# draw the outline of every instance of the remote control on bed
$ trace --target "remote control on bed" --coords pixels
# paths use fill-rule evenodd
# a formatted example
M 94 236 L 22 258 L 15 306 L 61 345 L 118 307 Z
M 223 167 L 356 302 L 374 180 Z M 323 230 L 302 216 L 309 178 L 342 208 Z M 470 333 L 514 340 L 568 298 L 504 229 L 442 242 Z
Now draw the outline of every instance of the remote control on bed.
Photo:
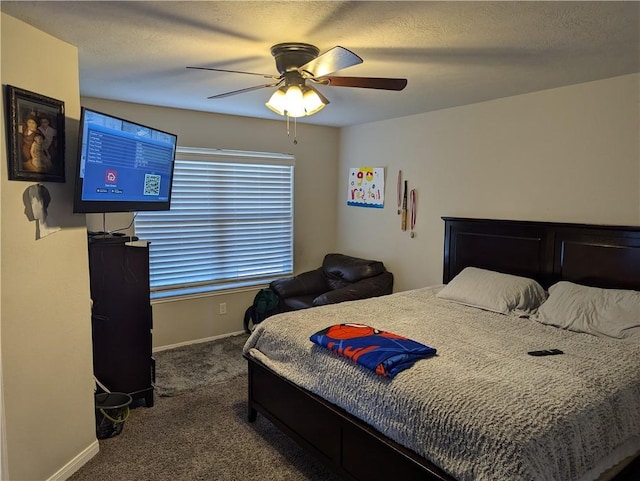
M 551 349 L 549 350 L 548 350 L 529 351 L 528 354 L 532 356 L 545 356 L 563 354 L 563 351 L 562 351 L 558 349 Z

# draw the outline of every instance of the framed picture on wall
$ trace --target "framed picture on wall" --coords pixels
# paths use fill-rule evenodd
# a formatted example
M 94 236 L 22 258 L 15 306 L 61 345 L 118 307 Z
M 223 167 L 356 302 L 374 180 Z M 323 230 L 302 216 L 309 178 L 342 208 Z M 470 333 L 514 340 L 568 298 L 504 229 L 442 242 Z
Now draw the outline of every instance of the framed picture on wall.
M 12 86 L 6 85 L 6 95 L 8 163 L 9 180 L 18 180 L 34 182 L 65 182 L 65 121 L 64 102 Z

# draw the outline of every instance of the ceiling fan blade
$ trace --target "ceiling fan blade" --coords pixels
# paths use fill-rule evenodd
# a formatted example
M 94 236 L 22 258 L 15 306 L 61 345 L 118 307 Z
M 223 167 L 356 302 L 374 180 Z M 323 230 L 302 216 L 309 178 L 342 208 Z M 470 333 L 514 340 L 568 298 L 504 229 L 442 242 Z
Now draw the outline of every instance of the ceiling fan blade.
M 325 52 L 314 59 L 298 68 L 299 71 L 308 73 L 315 77 L 325 76 L 334 72 L 362 63 L 364 61 L 359 56 L 344 47 L 336 46 Z
M 322 84 L 333 86 L 351 87 L 375 89 L 399 91 L 403 90 L 407 84 L 407 79 L 399 78 L 387 78 L 365 77 L 352 77 L 330 76 L 324 76 L 312 79 L 312 80 Z
M 186 68 L 191 69 L 195 69 L 212 71 L 232 73 L 236 73 L 253 75 L 260 76 L 264 78 L 268 78 L 277 79 L 281 76 L 266 74 L 258 73 L 241 71 L 222 69 L 202 67 L 187 66 Z
M 264 88 L 275 87 L 279 85 L 283 80 L 275 83 L 259 85 L 246 88 L 215 95 L 207 97 L 209 99 L 218 99 L 223 98 L 234 95 L 248 92 Z

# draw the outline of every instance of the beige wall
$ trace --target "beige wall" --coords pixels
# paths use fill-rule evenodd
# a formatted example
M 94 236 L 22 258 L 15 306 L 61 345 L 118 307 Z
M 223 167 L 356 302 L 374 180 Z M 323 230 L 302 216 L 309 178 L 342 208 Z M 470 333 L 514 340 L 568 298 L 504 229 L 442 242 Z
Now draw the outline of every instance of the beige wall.
M 63 479 L 76 467 L 97 452 L 98 444 L 95 436 L 89 292 L 84 218 L 71 215 L 71 196 L 73 183 L 44 183 L 52 196 L 49 212 L 63 229 L 39 240 L 35 239 L 35 222 L 30 222 L 25 215 L 22 193 L 34 182 L 8 181 L 7 164 L 5 111 L 1 120 L 2 154 L 0 164 L 0 225 L 1 345 L 6 438 L 8 478 L 12 480 L 40 480 L 58 477 Z M 2 13 L 1 22 L 1 78 L 3 86 L 7 84 L 64 101 L 66 110 L 66 171 L 68 179 L 72 179 L 80 104 L 79 98 L 77 49 Z
M 297 272 L 317 268 L 326 253 L 334 249 L 336 226 L 336 184 L 339 131 L 335 128 L 298 124 L 298 145 L 287 135 L 285 122 L 254 119 L 112 101 L 92 98 L 81 98 L 82 105 L 177 134 L 179 146 L 291 153 L 296 157 L 294 204 L 294 267 Z M 245 309 L 250 305 L 257 289 L 245 289 L 235 292 L 227 292 L 191 299 L 153 303 L 154 328 L 153 343 L 155 348 L 177 345 L 195 340 L 207 339 L 242 330 L 242 322 Z M 87 222 L 90 230 L 103 230 L 103 221 L 107 230 L 122 228 L 130 224 L 131 216 L 127 214 L 107 215 L 104 220 L 102 214 L 90 214 Z M 219 315 L 219 305 L 222 301 L 227 304 L 227 314 Z
M 395 291 L 441 283 L 444 226 L 440 216 L 457 216 L 595 223 L 640 225 L 640 138 L 639 105 L 640 74 L 619 77 L 392 120 L 345 128 L 342 132 L 338 186 L 338 228 L 337 249 L 381 259 L 396 276 Z M 366 209 L 346 206 L 348 168 L 363 165 L 386 167 L 386 200 L 384 209 Z M 416 237 L 412 239 L 400 229 L 400 219 L 396 212 L 396 181 L 399 168 L 418 195 Z

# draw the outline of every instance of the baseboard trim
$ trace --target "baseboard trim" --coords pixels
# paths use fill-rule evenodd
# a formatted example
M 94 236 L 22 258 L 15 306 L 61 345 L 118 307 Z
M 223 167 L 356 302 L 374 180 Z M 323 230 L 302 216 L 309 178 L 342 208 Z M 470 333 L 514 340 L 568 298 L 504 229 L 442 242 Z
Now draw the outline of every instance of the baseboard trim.
M 228 333 L 224 334 L 201 339 L 187 341 L 170 345 L 160 346 L 153 348 L 153 353 L 185 346 L 207 342 L 229 337 L 236 336 L 244 333 L 244 331 L 235 331 L 237 332 Z
M 83 466 L 99 452 L 99 443 L 97 439 L 87 447 L 46 481 L 64 481 L 66 480 Z

